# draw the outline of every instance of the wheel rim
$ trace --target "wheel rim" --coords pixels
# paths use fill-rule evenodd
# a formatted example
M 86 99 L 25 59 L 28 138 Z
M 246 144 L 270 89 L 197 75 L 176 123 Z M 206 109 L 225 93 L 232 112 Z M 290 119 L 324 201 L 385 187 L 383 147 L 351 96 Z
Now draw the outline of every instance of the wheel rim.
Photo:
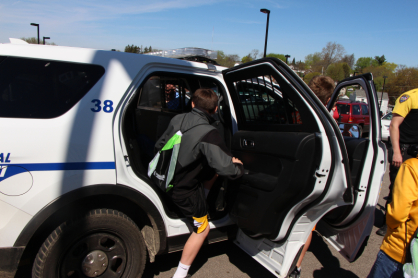
M 90 277 L 116 278 L 121 277 L 125 270 L 127 258 L 127 250 L 122 240 L 116 236 L 106 233 L 96 233 L 84 237 L 75 243 L 68 251 L 63 258 L 60 265 L 60 277 L 69 277 L 73 278 Z

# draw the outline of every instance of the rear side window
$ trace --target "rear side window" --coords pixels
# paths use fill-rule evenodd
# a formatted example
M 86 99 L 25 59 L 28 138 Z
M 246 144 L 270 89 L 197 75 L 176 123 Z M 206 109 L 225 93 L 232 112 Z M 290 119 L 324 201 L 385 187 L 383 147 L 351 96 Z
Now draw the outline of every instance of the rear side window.
M 345 104 L 337 104 L 337 108 L 339 112 L 339 114 L 349 114 L 350 112 L 350 106 Z
M 367 105 L 361 105 L 362 111 L 362 115 L 368 115 L 369 114 L 368 107 Z
M 105 71 L 102 66 L 88 64 L 84 64 L 47 60 L 8 57 L 0 63 L 0 117 L 23 118 L 52 118 L 57 117 L 65 113 L 79 101 L 97 82 L 103 75 Z
M 172 112 L 184 112 L 189 101 L 191 97 L 191 91 L 187 81 L 185 78 L 179 78 L 163 76 L 151 76 L 145 83 L 141 90 L 141 94 L 140 101 L 138 105 L 140 107 L 145 107 L 159 109 L 166 109 Z
M 360 115 L 360 105 L 352 105 L 352 115 Z
M 256 124 L 260 123 L 267 124 L 302 124 L 301 116 L 298 110 L 291 100 L 281 91 L 279 85 L 273 82 L 271 77 L 260 76 L 252 79 L 242 80 L 236 83 L 236 89 L 238 93 L 245 121 L 249 124 Z

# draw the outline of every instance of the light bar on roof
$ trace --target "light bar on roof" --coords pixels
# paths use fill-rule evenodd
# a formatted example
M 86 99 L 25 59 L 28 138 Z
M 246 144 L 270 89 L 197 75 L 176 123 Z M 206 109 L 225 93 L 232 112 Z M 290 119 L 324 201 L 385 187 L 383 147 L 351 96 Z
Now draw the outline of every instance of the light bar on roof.
M 205 57 L 214 60 L 218 59 L 217 58 L 217 51 L 193 47 L 185 47 L 187 48 L 182 48 L 166 50 L 159 51 L 147 53 L 145 54 L 150 55 L 163 57 L 174 58 L 180 58 L 198 56 Z

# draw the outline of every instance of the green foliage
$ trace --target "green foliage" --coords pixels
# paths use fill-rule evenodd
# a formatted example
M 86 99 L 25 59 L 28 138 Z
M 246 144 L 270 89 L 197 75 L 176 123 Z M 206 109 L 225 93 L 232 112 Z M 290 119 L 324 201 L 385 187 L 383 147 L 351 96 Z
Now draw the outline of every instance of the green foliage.
M 405 92 L 413 89 L 418 87 L 418 68 L 414 67 L 407 67 L 402 65 L 398 67 L 396 74 L 392 74 L 386 81 L 385 87 L 385 91 L 387 91 L 389 95 L 390 102 L 393 104 L 399 96 Z
M 309 84 L 309 83 L 313 77 L 320 75 L 322 74 L 319 72 L 312 72 L 307 74 L 306 74 L 304 78 L 304 82 L 307 84 Z
M 279 59 L 283 61 L 284 63 L 286 60 L 286 58 L 284 54 L 280 54 L 270 53 L 265 56 L 267 57 L 271 57 Z
M 304 62 L 299 61 L 299 62 L 296 63 L 295 68 L 297 70 L 302 71 L 306 69 L 306 66 Z
M 296 65 L 295 60 L 295 58 L 293 58 L 292 63 L 293 67 L 294 66 Z
M 344 79 L 345 77 L 345 73 L 343 65 L 345 64 L 346 65 L 345 63 L 335 63 L 337 64 L 333 64 L 329 65 L 326 71 L 326 75 L 330 77 L 334 80 L 336 81 L 340 81 Z
M 385 63 L 386 59 L 384 55 L 380 56 L 379 58 L 379 56 L 375 56 L 375 58 L 374 58 L 378 64 L 380 66 L 381 66 Z
M 241 61 L 242 63 L 246 63 L 252 61 L 253 61 L 253 60 L 250 54 L 248 55 L 243 57 Z
M 324 62 L 321 57 L 321 53 L 319 52 L 315 52 L 315 53 L 307 55 L 305 58 L 305 64 L 306 68 L 313 72 L 322 72 L 322 67 L 324 67 Z
M 350 72 L 351 70 L 348 64 L 344 62 L 343 64 L 342 62 L 342 65 L 344 73 L 344 78 L 348 78 L 350 76 Z
M 374 58 L 370 57 L 360 57 L 357 61 L 355 65 L 355 67 L 356 71 L 360 71 L 358 72 L 364 73 L 364 71 L 363 71 L 366 67 L 373 66 L 378 66 L 378 63 Z
M 222 66 L 227 67 L 229 68 L 234 66 L 236 63 L 240 61 L 240 60 L 239 56 L 235 54 L 229 55 L 225 55 L 225 53 L 223 51 L 219 50 L 217 52 L 217 63 Z
M 140 50 L 141 48 L 138 46 L 131 44 L 133 45 L 130 45 L 126 46 L 124 52 L 135 53 L 141 53 Z
M 397 64 L 393 63 L 385 62 L 383 65 L 387 70 L 393 73 L 398 66 Z

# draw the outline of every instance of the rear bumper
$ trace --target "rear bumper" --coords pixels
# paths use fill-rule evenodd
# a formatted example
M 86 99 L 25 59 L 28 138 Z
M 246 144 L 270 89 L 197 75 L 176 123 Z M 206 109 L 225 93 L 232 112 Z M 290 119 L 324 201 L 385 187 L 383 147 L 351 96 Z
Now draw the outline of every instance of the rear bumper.
M 14 277 L 21 257 L 25 248 L 26 247 L 8 247 L 4 248 L 0 248 L 0 278 L 10 278 Z

